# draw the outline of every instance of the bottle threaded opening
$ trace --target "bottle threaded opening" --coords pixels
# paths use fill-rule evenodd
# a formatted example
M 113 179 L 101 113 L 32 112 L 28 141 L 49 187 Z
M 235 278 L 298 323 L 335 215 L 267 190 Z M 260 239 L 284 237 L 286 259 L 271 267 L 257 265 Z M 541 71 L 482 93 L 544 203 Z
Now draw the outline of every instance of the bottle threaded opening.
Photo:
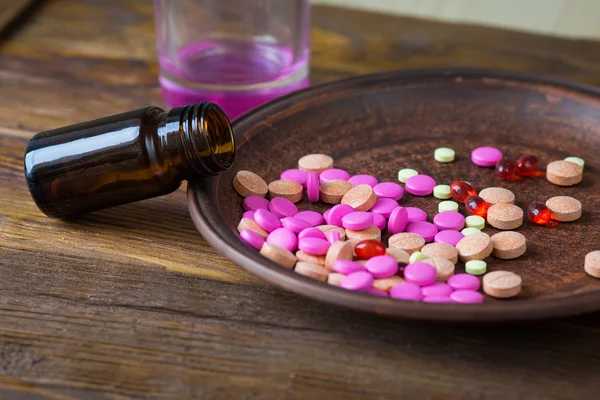
M 206 136 L 211 153 L 216 159 L 218 163 L 226 169 L 232 165 L 235 157 L 235 144 L 232 127 L 229 120 L 222 109 L 217 105 L 210 103 L 208 106 L 203 108 L 201 121 L 202 125 L 202 130 Z

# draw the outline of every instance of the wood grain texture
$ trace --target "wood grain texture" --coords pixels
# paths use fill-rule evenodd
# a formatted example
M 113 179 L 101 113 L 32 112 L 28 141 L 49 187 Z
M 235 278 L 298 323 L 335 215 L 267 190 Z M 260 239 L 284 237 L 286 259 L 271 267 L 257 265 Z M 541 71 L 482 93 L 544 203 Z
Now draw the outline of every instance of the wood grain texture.
M 160 102 L 156 72 L 151 1 L 123 0 L 51 0 L 7 42 L 0 44 L 0 309 L 0 399 L 259 398 L 320 398 L 519 399 L 593 399 L 600 387 L 596 372 L 600 368 L 599 315 L 506 328 L 413 324 L 364 315 L 305 300 L 272 287 L 243 271 L 212 250 L 196 231 L 188 215 L 184 189 L 165 197 L 95 213 L 72 222 L 49 220 L 36 209 L 25 188 L 21 160 L 27 139 L 38 131 Z M 564 40 L 496 30 L 436 23 L 318 6 L 313 11 L 312 74 L 314 84 L 363 73 L 397 69 L 449 66 L 494 67 L 541 73 L 600 85 L 600 43 Z

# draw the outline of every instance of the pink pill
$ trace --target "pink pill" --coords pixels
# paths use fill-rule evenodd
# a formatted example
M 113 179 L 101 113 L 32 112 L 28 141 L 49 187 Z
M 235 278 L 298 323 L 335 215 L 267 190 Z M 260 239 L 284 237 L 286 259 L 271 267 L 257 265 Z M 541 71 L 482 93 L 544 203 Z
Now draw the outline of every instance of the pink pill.
M 304 237 L 298 241 L 298 248 L 303 251 L 309 254 L 314 255 L 325 255 L 330 247 L 330 243 L 326 240 L 321 239 L 312 237 Z
M 419 175 L 413 176 L 407 179 L 405 183 L 405 189 L 411 194 L 418 196 L 427 196 L 433 194 L 433 189 L 437 184 L 435 180 L 431 177 L 427 175 L 423 175 Z
M 479 166 L 486 167 L 494 167 L 498 161 L 502 159 L 503 155 L 499 149 L 493 147 L 489 147 L 480 147 L 473 150 L 471 154 L 471 159 L 473 163 Z
M 280 178 L 280 179 L 285 180 L 289 180 L 297 182 L 301 184 L 306 188 L 308 172 L 298 169 L 290 169 L 281 173 Z
M 410 283 L 401 283 L 391 288 L 390 293 L 389 292 L 391 298 L 410 301 L 419 301 L 423 298 L 421 288 L 417 285 Z
M 348 290 L 357 291 L 361 291 L 369 289 L 372 285 L 374 280 L 372 275 L 365 271 L 359 271 L 350 274 L 343 278 L 340 284 L 341 287 Z
M 249 229 L 243 229 L 240 233 L 240 238 L 246 243 L 252 247 L 258 250 L 260 250 L 265 242 L 263 238 L 259 235 L 253 231 Z
M 422 292 L 425 297 L 429 296 L 436 297 L 445 296 L 449 296 L 453 292 L 453 288 L 446 283 L 437 282 L 431 285 L 425 286 L 421 288 Z
M 381 230 L 385 229 L 385 228 L 387 225 L 387 221 L 385 217 L 383 215 L 375 213 L 372 213 L 373 219 L 373 225 L 374 225 Z
M 356 230 L 361 230 L 369 228 L 373 225 L 373 216 L 368 212 L 352 212 L 343 216 L 342 221 L 342 226 L 347 229 Z
M 301 231 L 298 235 L 298 239 L 301 239 L 311 237 L 320 239 L 325 240 L 327 240 L 326 236 L 324 232 L 316 228 L 308 228 Z
M 404 232 L 408 224 L 408 212 L 405 208 L 401 206 L 397 206 L 392 212 L 389 218 L 387 226 L 388 228 L 388 233 L 391 235 L 398 233 Z
M 254 215 L 254 219 L 259 226 L 268 232 L 272 232 L 276 229 L 281 227 L 281 223 L 278 217 L 271 212 L 265 209 L 257 209 Z
M 380 214 L 386 218 L 388 218 L 393 210 L 398 207 L 398 203 L 396 200 L 389 198 L 385 198 L 381 197 L 376 200 L 375 204 L 371 207 L 370 212 Z
M 373 288 L 371 288 L 366 291 L 366 292 L 373 295 L 383 297 L 389 297 L 389 296 L 388 292 L 379 289 Z
M 436 280 L 436 269 L 432 265 L 422 262 L 417 262 L 412 264 L 408 264 L 404 269 L 404 277 L 405 281 L 409 283 L 413 283 L 420 286 L 425 286 L 432 285 Z
M 410 223 L 422 221 L 426 221 L 427 219 L 427 213 L 423 210 L 419 208 L 413 207 L 406 207 L 406 209 L 408 213 L 408 223 Z
M 458 212 L 454 211 L 445 211 L 435 215 L 433 219 L 434 224 L 440 231 L 449 230 L 453 230 L 457 231 L 463 229 L 465 225 L 465 217 Z
M 270 201 L 269 206 L 269 210 L 279 218 L 288 217 L 292 217 L 298 213 L 298 209 L 294 203 L 287 199 L 282 197 L 275 197 Z
M 448 296 L 426 296 L 423 298 L 423 302 L 428 303 L 454 303 L 454 301 Z
M 403 197 L 403 188 L 398 184 L 394 182 L 382 182 L 373 187 L 373 191 L 374 191 L 378 198 L 389 198 L 398 201 Z
M 478 290 L 480 286 L 480 282 L 478 278 L 472 275 L 462 273 L 464 274 L 456 274 L 447 279 L 447 284 L 449 285 L 455 290 Z
M 334 180 L 346 180 L 346 181 L 350 178 L 350 174 L 344 170 L 335 168 L 334 168 L 323 171 L 319 176 L 320 182 L 321 183 L 323 183 L 327 181 Z
M 458 290 L 453 292 L 450 296 L 451 300 L 456 303 L 471 304 L 483 303 L 484 299 L 483 295 L 477 291 L 471 290 Z
M 434 238 L 434 242 L 439 243 L 444 243 L 454 246 L 465 236 L 461 232 L 453 230 L 445 230 L 437 233 Z
M 312 226 L 317 226 L 322 225 L 324 221 L 323 216 L 319 213 L 315 211 L 302 211 L 297 213 L 294 217 L 299 218 L 307 222 Z
M 359 174 L 351 177 L 347 180 L 354 186 L 357 186 L 361 184 L 367 184 L 372 187 L 373 187 L 378 184 L 378 180 L 374 176 L 366 174 Z
M 243 218 L 254 219 L 254 215 L 255 211 L 245 211 L 242 217 Z
M 333 270 L 344 275 L 348 275 L 352 273 L 361 271 L 365 271 L 365 267 L 361 264 L 353 261 L 347 260 L 336 260 L 333 265 Z
M 438 231 L 437 227 L 433 224 L 428 222 L 418 221 L 420 222 L 415 222 L 407 225 L 406 232 L 415 233 L 423 237 L 426 242 L 431 242 L 434 238 Z
M 267 236 L 266 241 L 269 244 L 284 248 L 292 252 L 295 251 L 298 244 L 298 241 L 295 234 L 290 230 L 286 228 L 278 228 L 273 231 Z
M 307 192 L 307 196 L 309 201 L 314 203 L 319 201 L 319 178 L 317 172 L 309 172 L 307 178 L 307 182 L 306 186 Z
M 245 198 L 243 202 L 243 206 L 244 210 L 249 211 L 254 211 L 260 209 L 269 209 L 269 201 L 265 198 L 257 196 L 249 196 Z
M 323 217 L 326 222 L 327 224 L 328 222 L 327 223 L 329 216 L 329 215 L 331 211 L 331 209 L 326 210 L 323 214 Z
M 342 221 L 343 217 L 351 213 L 355 213 L 354 208 L 346 204 L 338 204 L 331 208 L 327 218 L 326 219 L 327 224 L 342 227 Z
M 283 227 L 297 234 L 308 228 L 313 227 L 306 221 L 296 217 L 286 217 L 281 219 L 281 223 Z
M 398 271 L 398 262 L 393 258 L 389 256 L 384 255 L 373 257 L 366 261 L 365 266 L 367 270 L 372 274 L 374 278 L 386 278 L 395 275 Z
M 330 244 L 333 244 L 341 240 L 341 236 L 338 230 L 330 230 L 326 235 L 327 239 Z

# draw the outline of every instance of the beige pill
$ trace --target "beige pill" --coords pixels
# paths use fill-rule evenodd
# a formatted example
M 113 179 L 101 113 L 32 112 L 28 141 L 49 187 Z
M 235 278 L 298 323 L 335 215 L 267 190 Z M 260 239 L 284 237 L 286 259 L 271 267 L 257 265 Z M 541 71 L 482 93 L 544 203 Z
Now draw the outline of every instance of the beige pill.
M 504 231 L 506 232 L 501 232 L 494 235 L 490 238 L 493 245 L 493 250 L 492 254 L 496 257 L 502 259 L 513 259 L 523 255 L 526 251 L 526 239 L 524 235 L 518 232 L 510 231 Z
M 373 283 L 373 287 L 377 289 L 389 292 L 391 288 L 401 283 L 404 283 L 404 279 L 401 277 L 396 275 L 386 278 L 378 279 L 374 279 Z
M 325 257 L 325 267 L 329 270 L 333 270 L 333 265 L 336 260 L 353 260 L 353 249 L 350 243 L 343 241 L 339 241 L 332 244 L 329 248 Z
M 239 223 L 237 227 L 238 232 L 240 232 L 244 229 L 248 229 L 252 231 L 253 231 L 259 235 L 264 239 L 268 236 L 268 232 L 267 232 L 258 225 L 253 219 L 247 218 L 242 218 Z
M 377 197 L 374 192 L 371 186 L 366 184 L 362 184 L 354 187 L 347 191 L 341 200 L 341 204 L 346 204 L 351 206 L 357 211 L 367 211 L 373 206 L 377 199 Z
M 310 172 L 315 172 L 320 173 L 328 169 L 333 168 L 333 158 L 327 155 L 323 154 L 310 154 L 304 156 L 298 160 L 299 169 Z
M 328 232 L 332 230 L 336 230 L 340 235 L 340 240 L 345 242 L 346 238 L 345 229 L 334 225 L 321 225 L 316 227 L 316 228 L 320 230 L 327 235 Z
M 521 226 L 523 222 L 523 210 L 519 207 L 513 204 L 503 203 L 492 205 L 488 210 L 487 219 L 488 224 L 498 229 L 505 230 L 510 230 L 515 229 Z
M 593 251 L 587 254 L 585 258 L 584 267 L 585 271 L 590 275 L 597 278 L 600 278 L 600 250 L 596 250 L 598 251 Z
M 350 182 L 343 180 L 330 180 L 320 185 L 320 200 L 325 203 L 332 204 L 340 204 L 344 196 L 353 186 Z
M 425 244 L 425 239 L 421 236 L 417 234 L 413 233 L 398 233 L 391 236 L 388 242 L 390 248 L 396 248 L 404 251 L 410 255 L 416 251 L 419 251 Z
M 270 183 L 269 182 L 268 189 L 270 199 L 277 197 L 282 197 L 287 199 L 294 203 L 301 201 L 303 196 L 303 186 L 299 183 L 294 181 L 288 180 L 277 180 Z
M 320 265 L 310 263 L 301 261 L 298 261 L 294 268 L 294 272 L 307 277 L 317 280 L 322 281 L 326 281 L 330 272 L 324 267 Z
M 393 257 L 398 263 L 407 264 L 409 263 L 409 259 L 410 255 L 405 251 L 401 249 L 397 248 L 387 248 L 386 251 L 386 255 Z
M 489 256 L 493 250 L 493 245 L 488 234 L 481 232 L 464 237 L 457 243 L 456 248 L 458 252 L 460 261 L 465 262 L 471 260 L 482 260 Z
M 306 262 L 310 263 L 324 266 L 325 264 L 325 256 L 317 256 L 306 253 L 300 250 L 298 250 L 295 254 L 296 258 L 300 261 Z
M 362 240 L 356 239 L 352 239 L 350 240 L 346 240 L 346 242 L 350 244 L 353 251 L 353 257 L 356 257 L 355 248 L 356 244 L 360 242 Z
M 288 269 L 292 269 L 296 263 L 297 259 L 296 259 L 295 255 L 286 249 L 268 243 L 264 243 L 260 251 L 260 254 L 273 261 L 279 264 Z
M 423 262 L 432 265 L 436 270 L 436 282 L 446 282 L 455 272 L 455 265 L 450 261 L 446 259 L 436 258 L 430 258 L 423 260 Z
M 244 197 L 252 196 L 256 196 L 263 197 L 267 194 L 268 190 L 267 184 L 261 177 L 254 173 L 249 171 L 242 170 L 237 173 L 233 180 L 233 186 L 237 193 Z
M 377 226 L 372 226 L 368 228 L 363 230 L 353 230 L 347 229 L 345 230 L 346 236 L 349 240 L 355 239 L 362 240 L 374 240 L 381 241 L 381 231 Z
M 454 246 L 444 243 L 429 243 L 422 247 L 421 252 L 429 258 L 437 258 L 446 259 L 450 261 L 455 264 L 458 262 L 458 252 Z
M 513 192 L 507 189 L 498 187 L 490 187 L 482 190 L 479 194 L 480 197 L 487 202 L 490 206 L 495 204 L 504 203 L 514 204 L 515 196 Z
M 327 282 L 329 284 L 335 286 L 340 286 L 341 282 L 345 277 L 345 275 L 338 273 L 331 273 L 328 275 Z
M 562 222 L 569 222 L 574 221 L 580 218 L 582 214 L 582 205 L 580 201 L 572 197 L 566 196 L 556 196 L 546 200 L 546 205 L 550 211 L 552 219 Z
M 546 173 L 547 180 L 555 185 L 564 186 L 571 186 L 581 182 L 583 174 L 583 168 L 577 164 L 568 161 L 558 160 L 552 162 L 547 166 Z
M 509 271 L 496 271 L 485 274 L 483 278 L 483 290 L 487 295 L 498 298 L 508 298 L 513 297 L 519 294 L 521 290 L 522 278 L 518 275 Z

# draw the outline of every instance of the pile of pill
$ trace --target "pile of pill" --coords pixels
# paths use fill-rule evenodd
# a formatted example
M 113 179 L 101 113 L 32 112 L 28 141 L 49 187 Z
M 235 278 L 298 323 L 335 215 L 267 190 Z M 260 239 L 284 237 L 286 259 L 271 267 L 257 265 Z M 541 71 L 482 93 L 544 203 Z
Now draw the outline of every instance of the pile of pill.
M 525 254 L 527 247 L 526 237 L 515 230 L 523 224 L 524 211 L 515 204 L 515 194 L 506 188 L 490 187 L 478 192 L 469 182 L 461 181 L 438 185 L 435 179 L 410 168 L 398 171 L 398 182 L 380 182 L 376 177 L 366 174 L 351 175 L 345 170 L 334 168 L 334 158 L 324 154 L 310 154 L 298 159 L 298 168 L 284 171 L 279 179 L 267 184 L 261 177 L 250 171 L 238 171 L 233 182 L 234 189 L 243 197 L 244 214 L 237 228 L 243 241 L 271 260 L 302 275 L 349 290 L 404 300 L 443 303 L 480 303 L 485 301 L 480 289 L 489 296 L 497 298 L 511 298 L 521 293 L 522 278 L 513 272 L 500 270 L 488 272 L 485 260 L 489 255 L 501 259 L 513 259 Z M 539 162 L 534 155 L 525 155 L 516 162 L 504 159 L 501 151 L 492 147 L 478 147 L 471 152 L 471 162 L 482 167 L 494 167 L 501 180 L 537 174 Z M 582 214 L 582 204 L 572 197 L 556 196 L 541 202 L 534 202 L 527 209 L 528 218 L 535 224 L 545 224 L 552 220 L 567 222 L 577 220 Z M 548 182 L 567 187 L 582 181 L 584 160 L 574 157 L 549 163 L 546 173 Z M 438 205 L 438 212 L 429 223 L 426 211 L 415 207 L 404 207 L 398 204 L 406 192 L 414 196 L 431 196 L 443 200 Z M 600 251 L 589 253 L 585 260 L 585 269 L 591 276 L 600 277 Z M 305 196 L 312 203 L 320 202 L 333 206 L 322 214 L 315 211 L 300 211 L 296 205 Z M 449 148 L 440 148 L 434 151 L 434 160 L 441 163 L 454 162 L 455 152 Z M 481 231 L 487 224 L 503 231 L 492 236 Z M 455 274 L 455 266 L 459 261 L 464 263 L 466 273 Z M 465 206 L 467 218 L 459 212 L 459 203 Z M 387 248 L 381 240 L 387 236 Z

